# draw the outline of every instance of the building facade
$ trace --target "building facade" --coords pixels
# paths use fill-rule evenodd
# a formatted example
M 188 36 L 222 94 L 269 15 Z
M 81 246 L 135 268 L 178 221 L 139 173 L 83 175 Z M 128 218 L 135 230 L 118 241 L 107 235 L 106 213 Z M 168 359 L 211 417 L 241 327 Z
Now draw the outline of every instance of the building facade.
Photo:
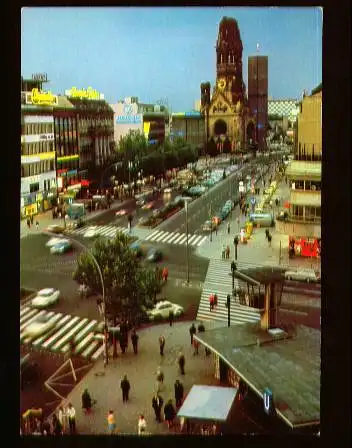
M 209 146 L 211 140 L 216 142 L 218 150 L 222 153 L 224 141 L 227 141 L 233 151 L 245 150 L 248 138 L 254 138 L 254 122 L 250 117 L 245 86 L 242 75 L 242 54 L 243 48 L 237 21 L 235 19 L 224 17 L 221 21 L 219 27 L 218 37 L 216 45 L 216 84 L 214 87 L 212 97 L 210 91 L 211 87 L 209 82 L 201 84 L 201 111 L 205 118 L 205 122 L 206 146 Z
M 290 242 L 296 254 L 313 257 L 320 256 L 321 246 L 321 189 L 322 185 L 321 178 L 322 143 L 322 86 L 319 90 L 315 89 L 313 94 L 304 96 L 300 104 L 300 109 L 297 119 L 297 146 L 295 152 L 294 159 L 288 167 L 286 173 L 290 187 L 290 201 L 289 216 L 287 222 L 277 221 L 277 225 L 282 231 L 290 236 Z
M 21 102 L 21 193 L 20 206 L 22 218 L 42 212 L 49 209 L 52 205 L 57 195 L 56 172 L 54 134 L 54 119 L 53 112 L 58 103 L 58 97 L 42 90 L 43 81 L 33 80 L 25 80 L 21 78 Z
M 299 101 L 296 99 L 276 99 L 278 100 L 268 99 L 268 123 L 270 127 L 269 134 L 273 135 L 278 133 L 280 129 L 285 136 L 287 141 L 293 143 L 294 139 L 294 135 L 295 125 L 297 118 L 299 110 Z
M 189 112 L 181 112 L 172 114 L 171 128 L 171 139 L 178 138 L 176 137 L 183 138 L 188 143 L 194 145 L 198 147 L 203 147 L 205 136 L 205 125 L 204 118 L 200 112 L 194 111 Z
M 268 121 L 268 57 L 256 55 L 248 57 L 248 100 L 250 113 L 255 117 L 256 136 L 255 139 L 259 150 L 263 150 L 265 146 Z

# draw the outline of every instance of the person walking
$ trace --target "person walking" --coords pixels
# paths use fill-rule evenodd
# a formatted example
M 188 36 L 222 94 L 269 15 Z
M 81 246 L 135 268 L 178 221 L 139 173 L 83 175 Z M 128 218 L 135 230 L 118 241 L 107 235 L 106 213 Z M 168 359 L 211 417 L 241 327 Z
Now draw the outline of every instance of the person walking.
M 164 408 L 164 414 L 165 420 L 169 429 L 173 425 L 173 421 L 175 417 L 176 413 L 172 403 L 172 401 L 170 398 Z
M 162 371 L 160 366 L 159 365 L 156 372 L 156 376 L 157 382 L 162 383 L 164 382 L 164 373 Z
M 268 237 L 269 248 L 270 247 L 271 247 L 272 236 L 269 232 Z
M 108 433 L 111 435 L 115 433 L 116 429 L 116 420 L 114 415 L 114 411 L 113 410 L 109 410 L 107 418 L 108 428 Z
M 168 274 L 168 268 L 166 267 L 164 267 L 162 273 L 162 278 L 165 284 L 166 282 L 167 284 Z
M 213 310 L 214 306 L 214 296 L 212 293 L 209 298 L 210 310 L 211 311 Z
M 222 259 L 225 259 L 226 250 L 226 246 L 224 244 L 222 247 Z
M 227 245 L 226 250 L 226 259 L 229 259 L 230 255 L 230 249 L 229 245 Z
M 121 327 L 120 330 L 119 342 L 122 354 L 125 354 L 128 344 L 128 333 L 124 331 L 122 333 L 121 331 Z
M 92 402 L 91 397 L 89 393 L 87 388 L 86 388 L 83 393 L 81 398 L 82 402 L 82 408 L 85 414 L 90 414 L 91 412 Z
M 73 403 L 69 403 L 68 405 L 67 412 L 69 427 L 71 436 L 72 435 L 76 433 L 76 413 L 75 409 L 72 404 Z
M 163 400 L 161 396 L 157 393 L 155 393 L 152 400 L 152 408 L 154 409 L 156 421 L 160 423 L 161 421 L 161 413 L 163 402 Z
M 31 226 L 30 220 L 28 217 L 26 223 L 27 221 L 27 226 L 29 230 Z
M 34 217 L 33 213 L 30 217 L 31 226 L 32 224 L 33 226 Z
M 39 227 L 39 223 L 37 220 L 36 222 L 35 226 L 36 224 L 36 228 L 38 231 Z
M 178 362 L 179 367 L 181 375 L 185 375 L 185 368 L 184 370 L 185 364 L 185 358 L 181 351 L 180 353 L 179 351 Z
M 265 229 L 265 236 L 267 240 L 269 235 L 269 230 L 267 229 Z
M 170 310 L 169 313 L 169 325 L 172 326 L 174 318 L 174 314 L 173 310 Z
M 197 331 L 194 323 L 193 322 L 189 330 L 190 335 L 191 339 L 191 346 L 193 343 L 193 336 L 196 332 Z
M 144 415 L 140 415 L 138 422 L 138 435 L 144 435 L 146 432 L 147 427 L 146 420 L 145 421 Z
M 215 308 L 216 310 L 218 303 L 218 298 L 217 294 L 214 294 L 213 305 L 213 309 Z
M 227 227 L 227 231 L 229 235 L 230 233 L 230 222 L 228 222 Z
M 138 352 L 138 342 L 139 336 L 134 329 L 131 335 L 131 340 L 133 348 L 134 354 L 137 354 Z
M 203 322 L 200 322 L 198 326 L 198 332 L 200 333 L 205 332 L 205 328 Z
M 54 413 L 52 417 L 52 423 L 53 433 L 55 436 L 59 436 L 63 435 L 62 428 L 61 424 L 56 414 Z
M 159 337 L 159 341 L 160 355 L 163 356 L 164 356 L 165 338 L 162 336 L 161 336 Z
M 175 396 L 176 408 L 180 408 L 182 403 L 184 392 L 184 388 L 182 383 L 177 379 L 175 382 L 174 386 Z
M 122 397 L 123 403 L 128 402 L 129 398 L 130 384 L 128 380 L 127 375 L 124 375 L 123 379 L 121 380 L 120 387 L 122 390 Z
M 193 342 L 194 351 L 193 356 L 198 355 L 199 355 L 199 344 L 198 340 L 194 339 Z
M 62 406 L 60 406 L 58 412 L 58 419 L 61 425 L 63 434 L 66 432 L 67 424 L 67 417 L 66 412 Z

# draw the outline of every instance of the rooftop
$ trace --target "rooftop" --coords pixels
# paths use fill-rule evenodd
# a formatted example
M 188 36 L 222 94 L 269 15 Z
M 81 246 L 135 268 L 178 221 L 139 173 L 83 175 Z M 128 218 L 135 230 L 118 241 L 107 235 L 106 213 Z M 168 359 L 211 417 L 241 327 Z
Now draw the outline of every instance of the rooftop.
M 201 334 L 196 334 L 196 338 L 219 354 L 261 397 L 265 388 L 272 390 L 276 412 L 291 426 L 319 423 L 320 419 L 320 347 L 321 335 L 320 331 L 302 326 L 298 326 L 283 335 L 287 337 L 271 335 L 254 324 L 247 324 L 211 330 Z

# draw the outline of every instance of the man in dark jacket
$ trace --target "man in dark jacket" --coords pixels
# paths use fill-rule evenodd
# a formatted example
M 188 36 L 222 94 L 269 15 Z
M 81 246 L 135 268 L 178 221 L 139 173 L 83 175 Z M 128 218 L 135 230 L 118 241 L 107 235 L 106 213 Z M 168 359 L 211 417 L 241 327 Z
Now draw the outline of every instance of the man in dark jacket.
M 174 385 L 176 406 L 178 408 L 181 406 L 183 398 L 184 393 L 184 389 L 182 383 L 178 380 L 177 379 Z
M 179 352 L 178 361 L 179 366 L 181 374 L 184 375 L 185 375 L 185 369 L 184 371 L 185 362 L 185 358 L 183 354 L 181 353 L 183 352 Z
M 160 336 L 159 339 L 160 355 L 163 356 L 164 356 L 164 350 L 165 342 L 165 338 L 162 336 Z
M 196 332 L 196 328 L 193 322 L 189 330 L 189 331 L 191 338 L 191 346 L 193 343 L 193 336 Z
M 157 393 L 156 393 L 153 398 L 152 401 L 152 406 L 154 410 L 156 419 L 159 422 L 161 422 L 161 412 L 163 404 L 163 400 L 161 396 Z
M 171 327 L 173 322 L 174 316 L 174 314 L 172 310 L 170 310 L 169 313 L 169 323 Z
M 130 384 L 127 378 L 127 375 L 124 375 L 124 377 L 121 382 L 120 385 L 120 386 L 122 390 L 122 396 L 123 402 L 127 402 L 129 400 L 129 396 Z
M 139 337 L 135 330 L 134 329 L 131 335 L 131 341 L 133 346 L 133 350 L 136 355 L 138 352 L 138 341 Z

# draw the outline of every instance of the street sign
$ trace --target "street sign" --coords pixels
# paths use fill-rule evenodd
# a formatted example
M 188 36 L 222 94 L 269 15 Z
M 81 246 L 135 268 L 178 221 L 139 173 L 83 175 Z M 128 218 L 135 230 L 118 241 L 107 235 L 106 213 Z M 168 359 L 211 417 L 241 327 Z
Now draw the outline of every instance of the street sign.
M 264 405 L 264 409 L 267 414 L 269 414 L 272 412 L 273 408 L 273 396 L 272 392 L 269 388 L 265 388 L 264 391 L 263 395 Z
M 254 205 L 256 204 L 256 200 L 253 196 L 250 200 L 251 204 Z

